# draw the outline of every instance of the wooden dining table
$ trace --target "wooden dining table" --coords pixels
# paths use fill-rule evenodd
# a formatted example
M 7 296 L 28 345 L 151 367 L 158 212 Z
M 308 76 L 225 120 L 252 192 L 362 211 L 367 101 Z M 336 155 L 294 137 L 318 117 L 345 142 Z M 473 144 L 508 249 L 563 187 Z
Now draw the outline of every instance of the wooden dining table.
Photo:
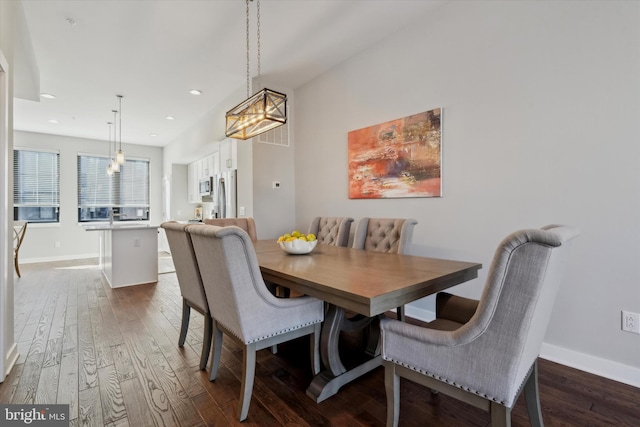
M 320 349 L 324 370 L 314 377 L 306 393 L 318 403 L 337 393 L 341 387 L 382 364 L 380 349 L 379 319 L 386 312 L 416 300 L 475 278 L 482 265 L 477 263 L 395 254 L 391 254 L 318 244 L 311 254 L 293 255 L 285 253 L 273 240 L 263 240 L 255 242 L 256 253 L 263 277 L 267 281 L 322 300 L 328 303 L 321 334 Z M 346 367 L 340 356 L 339 337 L 341 331 L 368 327 L 368 342 L 365 352 L 367 356 L 358 365 Z

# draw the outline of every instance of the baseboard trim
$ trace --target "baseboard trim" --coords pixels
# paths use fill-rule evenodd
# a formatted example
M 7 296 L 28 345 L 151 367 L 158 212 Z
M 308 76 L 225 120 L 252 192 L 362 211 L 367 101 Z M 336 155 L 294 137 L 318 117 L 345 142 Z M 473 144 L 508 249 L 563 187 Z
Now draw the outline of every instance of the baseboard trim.
M 572 350 L 543 342 L 540 354 L 541 358 L 609 379 L 636 387 L 640 387 L 640 368 L 627 365 Z
M 64 261 L 73 260 L 93 258 L 98 258 L 100 254 L 97 253 L 93 254 L 85 254 L 67 255 L 51 257 L 35 258 L 20 258 L 20 264 L 26 264 L 46 262 Z
M 617 362 L 601 358 L 543 342 L 540 353 L 541 358 L 599 376 L 636 387 L 640 387 L 640 368 L 622 364 Z M 407 305 L 405 308 L 405 315 L 420 321 L 429 322 L 435 319 L 435 313 L 429 310 L 417 308 Z
M 5 360 L 5 370 L 4 375 L 1 380 L 0 383 L 4 382 L 5 378 L 9 375 L 19 357 L 17 343 L 13 343 L 10 350 L 7 353 Z
M 435 318 L 435 312 L 428 310 L 424 309 L 416 308 L 410 305 L 405 305 L 405 316 L 421 321 L 426 322 L 432 322 Z

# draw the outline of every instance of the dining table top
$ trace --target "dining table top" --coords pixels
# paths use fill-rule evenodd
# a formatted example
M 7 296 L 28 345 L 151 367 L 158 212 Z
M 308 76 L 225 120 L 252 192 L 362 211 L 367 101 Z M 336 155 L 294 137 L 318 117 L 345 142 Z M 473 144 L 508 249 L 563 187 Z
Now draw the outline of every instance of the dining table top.
M 284 286 L 366 316 L 371 317 L 453 286 L 475 278 L 482 265 L 478 263 L 378 252 L 320 244 L 309 254 L 294 255 L 284 252 L 274 240 L 260 240 L 255 243 L 255 249 L 261 271 L 265 280 Z

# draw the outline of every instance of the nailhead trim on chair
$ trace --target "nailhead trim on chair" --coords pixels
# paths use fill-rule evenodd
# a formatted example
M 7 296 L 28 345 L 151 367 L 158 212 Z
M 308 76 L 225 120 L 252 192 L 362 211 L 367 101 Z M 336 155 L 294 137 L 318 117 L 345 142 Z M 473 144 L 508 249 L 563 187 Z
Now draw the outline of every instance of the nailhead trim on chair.
M 313 321 L 290 328 L 268 335 L 261 337 L 255 339 L 247 342 L 246 344 L 250 344 L 256 342 L 262 341 L 262 340 L 288 332 L 295 330 L 300 329 L 307 326 L 312 325 L 323 322 L 322 318 L 317 320 Z M 237 338 L 241 341 L 244 341 L 234 333 L 228 328 L 225 328 L 230 332 Z
M 264 340 L 264 339 L 279 335 L 288 332 L 295 330 L 300 329 L 307 326 L 316 324 L 322 322 L 322 319 L 316 319 L 318 320 L 299 325 L 295 327 L 290 328 L 268 335 L 258 338 L 248 342 L 247 344 Z
M 497 399 L 495 397 L 489 396 L 480 392 L 458 384 L 450 380 L 414 367 L 393 359 L 384 359 L 396 364 L 412 370 L 421 374 L 435 379 L 458 388 L 465 391 L 473 393 L 486 399 L 500 404 L 505 406 L 505 402 Z

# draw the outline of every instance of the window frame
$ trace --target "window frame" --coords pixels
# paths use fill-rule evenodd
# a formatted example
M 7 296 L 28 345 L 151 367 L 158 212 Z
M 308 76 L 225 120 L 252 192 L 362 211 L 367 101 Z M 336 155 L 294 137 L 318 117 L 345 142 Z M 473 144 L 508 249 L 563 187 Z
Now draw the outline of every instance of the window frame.
M 26 221 L 32 224 L 60 224 L 60 201 L 61 197 L 60 178 L 60 151 L 49 149 L 18 146 L 13 146 L 13 217 L 14 221 Z M 47 182 L 41 184 L 41 178 L 36 175 L 37 187 L 56 187 L 50 192 L 51 196 L 48 199 L 39 193 L 35 195 L 36 199 L 43 199 L 42 201 L 38 200 L 34 202 L 25 202 L 26 195 L 17 195 L 24 191 L 22 183 L 29 178 L 29 172 L 25 173 L 21 173 L 19 152 L 29 152 L 38 153 L 38 156 L 48 154 L 55 155 L 55 167 L 46 172 L 51 176 L 56 177 Z M 35 212 L 36 210 L 40 213 L 35 217 L 33 216 L 29 217 L 29 212 Z M 21 215 L 20 212 L 26 212 L 25 216 Z M 24 169 L 29 165 L 23 165 Z M 34 173 L 38 174 L 40 169 Z
M 126 157 L 124 165 L 121 165 L 121 172 L 114 172 L 112 176 L 107 175 L 106 170 L 110 160 L 109 156 L 100 154 L 79 152 L 76 159 L 77 177 L 77 222 L 81 224 L 110 221 L 110 211 L 114 213 L 113 222 L 148 221 L 150 217 L 150 187 L 151 159 L 139 157 Z M 95 203 L 85 203 L 83 199 L 87 199 L 87 195 L 80 194 L 87 184 L 82 182 L 83 176 L 81 172 L 81 162 L 83 158 L 101 162 L 103 165 L 97 165 L 89 172 L 94 173 L 94 179 L 111 180 L 108 193 L 94 194 L 94 198 L 103 197 L 109 198 Z M 127 162 L 132 168 L 134 162 L 141 162 L 146 163 L 146 172 L 145 181 L 141 187 L 137 187 L 130 191 L 142 191 L 146 193 L 138 204 L 134 199 L 133 203 L 124 202 L 131 193 L 123 190 L 122 186 L 136 181 L 136 177 L 123 182 L 122 179 L 127 169 Z

